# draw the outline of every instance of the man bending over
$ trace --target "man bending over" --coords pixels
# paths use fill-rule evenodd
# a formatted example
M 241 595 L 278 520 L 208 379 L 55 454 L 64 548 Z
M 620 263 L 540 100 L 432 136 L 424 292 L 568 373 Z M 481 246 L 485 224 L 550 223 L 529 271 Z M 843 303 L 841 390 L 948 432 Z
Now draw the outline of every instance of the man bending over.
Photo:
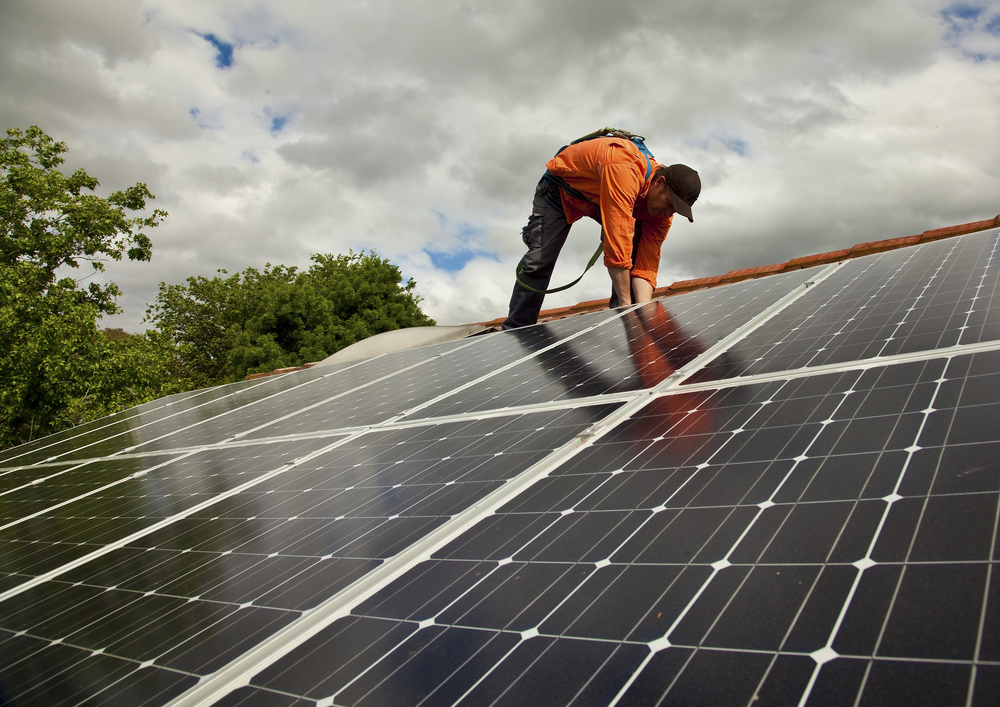
M 661 247 L 676 211 L 693 222 L 691 207 L 699 196 L 701 185 L 698 173 L 685 165 L 662 166 L 642 152 L 636 143 L 626 137 L 600 137 L 576 142 L 566 147 L 547 163 L 547 171 L 536 189 L 531 216 L 522 232 L 522 238 L 529 250 L 522 260 L 522 268 L 513 289 L 508 316 L 501 328 L 510 329 L 535 324 L 559 253 L 573 223 L 586 215 L 602 224 L 603 258 L 613 285 L 610 307 L 650 301 L 655 286 Z

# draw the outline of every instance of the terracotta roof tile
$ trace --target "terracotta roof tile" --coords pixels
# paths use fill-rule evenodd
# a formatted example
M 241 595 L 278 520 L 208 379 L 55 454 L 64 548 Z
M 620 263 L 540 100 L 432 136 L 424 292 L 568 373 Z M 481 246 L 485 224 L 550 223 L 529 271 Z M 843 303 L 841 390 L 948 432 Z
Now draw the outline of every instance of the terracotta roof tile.
M 826 253 L 804 256 L 789 260 L 786 264 L 786 270 L 792 270 L 827 264 L 846 259 L 850 256 L 852 249 L 848 248 L 843 250 L 831 251 Z
M 921 236 L 921 242 L 923 242 L 985 230 L 998 226 L 1000 226 L 1000 214 L 993 219 L 986 220 L 926 231 Z
M 593 300 L 582 302 L 567 308 L 571 313 L 579 313 L 585 311 L 590 311 L 596 309 L 606 308 L 608 302 L 608 298 L 602 298 L 604 299 Z
M 686 291 L 700 289 L 714 285 L 719 284 L 723 277 L 721 276 L 715 276 L 703 278 L 678 281 L 664 288 L 671 291 L 682 290 Z
M 911 236 L 857 244 L 850 251 L 850 257 L 858 257 L 865 255 L 881 252 L 919 243 L 921 239 L 920 235 Z
M 748 279 L 752 279 L 779 272 L 785 269 L 786 263 L 782 263 L 763 266 L 734 270 L 729 272 L 722 276 L 720 282 L 725 283 L 733 283 Z

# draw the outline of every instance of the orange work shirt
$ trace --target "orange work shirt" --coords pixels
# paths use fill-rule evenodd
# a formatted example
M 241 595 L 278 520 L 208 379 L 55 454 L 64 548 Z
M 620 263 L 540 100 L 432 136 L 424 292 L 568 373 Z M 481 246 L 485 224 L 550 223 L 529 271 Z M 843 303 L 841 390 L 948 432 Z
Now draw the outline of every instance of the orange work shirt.
M 586 196 L 585 200 L 578 199 L 561 190 L 561 201 L 567 221 L 571 224 L 586 215 L 601 223 L 604 235 L 604 266 L 631 269 L 633 276 L 646 280 L 655 288 L 661 247 L 672 222 L 672 216 L 652 217 L 646 209 L 645 198 L 658 164 L 650 159 L 650 178 L 646 179 L 647 162 L 645 157 L 631 141 L 619 138 L 596 138 L 568 146 L 546 164 L 552 174 L 565 180 L 568 185 Z M 632 244 L 637 219 L 642 223 L 642 235 L 636 261 L 632 262 Z

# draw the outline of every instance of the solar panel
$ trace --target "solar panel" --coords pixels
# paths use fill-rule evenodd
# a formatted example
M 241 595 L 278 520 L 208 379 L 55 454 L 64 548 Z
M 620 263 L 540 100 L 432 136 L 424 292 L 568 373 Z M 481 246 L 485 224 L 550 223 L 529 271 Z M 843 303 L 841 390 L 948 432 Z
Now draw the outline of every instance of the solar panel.
M 168 398 L 0 455 L 0 598 L 0 694 L 9 704 L 251 705 L 500 704 L 995 704 L 1000 690 L 1000 582 L 996 574 L 1000 480 L 1000 339 L 995 230 L 671 297 L 643 305 Z
M 1000 323 L 994 303 L 1000 269 L 1000 258 L 997 253 L 998 230 L 993 230 L 847 261 L 827 280 L 745 339 L 732 353 L 739 362 L 727 375 L 750 375 L 924 351 L 1000 339 Z

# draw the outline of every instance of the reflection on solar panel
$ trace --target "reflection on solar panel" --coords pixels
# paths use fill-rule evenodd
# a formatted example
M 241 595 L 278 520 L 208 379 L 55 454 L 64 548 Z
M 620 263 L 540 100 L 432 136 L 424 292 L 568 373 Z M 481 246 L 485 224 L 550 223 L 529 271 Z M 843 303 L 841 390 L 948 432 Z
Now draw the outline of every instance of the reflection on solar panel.
M 642 305 L 166 399 L 0 454 L 0 703 L 15 705 L 439 705 L 443 704 L 988 705 L 1000 703 L 1000 587 L 998 533 L 1000 502 L 1000 260 L 994 257 L 1000 230 L 994 230 L 668 298 Z

